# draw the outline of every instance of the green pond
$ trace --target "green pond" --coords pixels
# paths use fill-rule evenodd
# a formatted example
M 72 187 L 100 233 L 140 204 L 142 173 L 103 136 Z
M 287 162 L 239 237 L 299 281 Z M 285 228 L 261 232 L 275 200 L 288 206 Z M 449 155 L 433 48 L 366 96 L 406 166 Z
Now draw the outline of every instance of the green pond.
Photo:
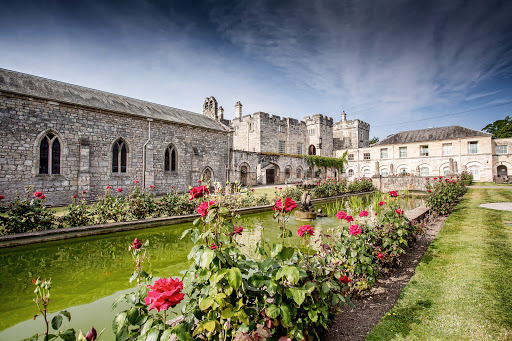
M 115 339 L 111 326 L 114 315 L 125 307 L 121 306 L 115 311 L 111 311 L 111 304 L 121 293 L 130 291 L 131 286 L 128 282 L 133 266 L 133 260 L 127 249 L 136 237 L 144 241 L 149 239 L 149 259 L 145 267 L 155 277 L 181 276 L 189 265 L 187 256 L 193 245 L 188 237 L 180 240 L 182 232 L 191 227 L 191 222 L 175 225 L 50 242 L 0 249 L 0 298 L 0 340 L 21 340 L 43 331 L 43 320 L 40 316 L 34 322 L 33 318 L 37 311 L 34 299 L 32 279 L 39 277 L 52 279 L 52 300 L 49 311 L 55 312 L 65 309 L 71 313 L 72 317 L 71 323 L 64 322 L 61 329 L 73 328 L 87 332 L 93 324 L 97 330 L 105 329 L 101 339 L 108 341 Z M 271 243 L 279 240 L 279 231 L 270 211 L 242 216 L 240 225 L 244 227 L 244 232 L 240 239 L 243 251 L 251 257 L 257 257 L 254 253 L 256 243 L 268 239 Z M 301 225 L 308 224 L 312 225 L 317 235 L 320 230 L 326 230 L 339 223 L 333 215 L 310 222 L 296 221 L 292 215 L 286 226 L 294 232 Z M 341 206 L 350 213 L 350 209 L 347 201 L 341 202 L 324 204 L 315 206 L 331 213 Z M 415 208 L 422 203 L 421 197 L 405 197 L 401 205 L 404 210 Z M 295 235 L 286 242 L 294 245 L 299 245 L 300 239 Z M 363 204 L 368 208 L 372 198 L 362 197 Z M 358 212 L 351 212 L 355 219 Z

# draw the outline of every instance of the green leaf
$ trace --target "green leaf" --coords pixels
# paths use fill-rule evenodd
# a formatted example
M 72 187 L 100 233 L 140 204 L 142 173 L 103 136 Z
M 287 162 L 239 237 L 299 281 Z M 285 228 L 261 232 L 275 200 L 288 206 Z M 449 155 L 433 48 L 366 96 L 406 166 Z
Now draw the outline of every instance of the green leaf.
M 290 310 L 288 306 L 283 304 L 283 305 L 280 306 L 281 314 L 282 318 L 282 322 L 283 326 L 287 327 L 291 327 L 291 315 Z
M 276 258 L 280 260 L 287 260 L 291 258 L 294 254 L 295 253 L 295 249 L 291 247 L 284 247 L 283 249 Z
M 305 298 L 305 292 L 301 289 L 292 287 L 288 289 L 291 293 L 294 300 L 299 306 L 304 302 Z
M 64 310 L 62 311 L 60 311 L 59 314 L 67 318 L 69 322 L 71 319 L 71 315 L 68 311 Z
M 125 325 L 126 316 L 126 312 L 122 312 L 117 315 L 112 323 L 112 328 L 114 332 L 115 333 L 117 334 L 121 328 Z
M 58 330 L 62 324 L 63 317 L 61 315 L 57 315 L 55 316 L 54 316 L 51 322 L 51 325 L 54 330 Z
M 270 279 L 269 278 L 261 275 L 255 274 L 248 278 L 248 284 L 253 287 L 258 288 L 260 288 L 264 286 L 266 281 Z
M 203 269 L 209 266 L 215 257 L 215 253 L 213 250 L 207 249 L 209 250 L 205 250 L 201 256 L 200 265 Z
M 275 305 L 271 305 L 267 307 L 266 312 L 267 316 L 274 319 L 278 317 L 279 316 L 281 312 L 280 308 Z
M 217 324 L 219 324 L 219 330 L 220 328 L 220 324 L 216 321 L 209 321 L 204 324 L 204 329 L 209 330 L 207 331 L 212 332 L 216 330 Z
M 59 336 L 65 341 L 74 341 L 76 340 L 76 336 L 75 331 L 74 329 L 67 329 L 67 330 L 60 334 Z
M 223 319 L 227 319 L 232 317 L 234 314 L 231 308 L 227 308 L 225 309 L 221 312 L 221 316 Z
M 191 230 L 192 229 L 188 229 L 184 231 L 181 236 L 180 239 L 181 241 Z M 199 218 L 198 218 L 194 220 L 193 225 L 196 226 L 195 222 L 201 219 Z
M 314 322 L 316 322 L 318 319 L 318 315 L 316 310 L 309 310 L 308 313 L 309 318 Z
M 131 283 L 136 279 L 138 274 L 136 273 L 138 272 L 134 272 L 130 278 L 129 281 L 129 283 Z
M 170 336 L 173 332 L 171 329 L 168 329 L 164 331 L 160 338 L 160 341 L 168 341 L 168 340 Z
M 275 279 L 277 280 L 281 279 L 285 275 L 287 279 L 292 285 L 295 285 L 298 281 L 300 277 L 300 275 L 298 269 L 294 266 L 288 266 L 288 265 L 281 268 L 277 271 Z
M 36 341 L 38 340 L 38 336 L 40 335 L 36 334 L 35 335 L 29 338 L 27 338 L 21 341 Z
M 282 250 L 283 249 L 283 245 L 281 244 L 274 244 L 271 251 L 271 255 L 272 257 L 276 257 Z
M 151 329 L 147 334 L 145 341 L 158 341 L 160 332 L 158 329 Z
M 266 271 L 271 267 L 274 261 L 269 257 L 265 259 L 265 260 L 258 264 L 259 267 L 261 271 L 265 272 Z
M 199 308 L 202 310 L 205 310 L 209 308 L 214 303 L 214 299 L 210 297 L 205 297 L 207 298 L 202 299 L 199 304 Z
M 242 275 L 240 269 L 233 267 L 227 271 L 227 277 L 229 285 L 235 289 L 235 290 L 239 288 L 242 282 Z
M 153 324 L 155 320 L 152 318 L 148 318 L 148 319 L 144 325 L 143 325 L 141 329 L 140 334 L 142 336 L 146 335 L 150 329 L 151 329 Z
M 128 295 L 124 294 L 119 296 L 118 296 L 116 300 L 113 302 L 112 307 L 111 309 L 113 310 L 117 307 L 119 303 L 123 301 L 126 297 Z
M 130 324 L 135 325 L 136 322 L 139 315 L 139 311 L 138 308 L 135 307 L 131 309 L 127 312 L 127 317 Z
M 330 284 L 328 282 L 325 282 L 322 284 L 322 288 L 321 289 L 323 293 L 328 293 L 330 290 Z
M 125 341 L 127 339 L 128 335 L 128 328 L 127 326 L 123 326 L 116 334 L 116 341 Z
M 217 283 L 224 277 L 227 271 L 227 269 L 220 269 L 219 271 L 213 274 L 210 278 L 210 285 L 214 286 Z

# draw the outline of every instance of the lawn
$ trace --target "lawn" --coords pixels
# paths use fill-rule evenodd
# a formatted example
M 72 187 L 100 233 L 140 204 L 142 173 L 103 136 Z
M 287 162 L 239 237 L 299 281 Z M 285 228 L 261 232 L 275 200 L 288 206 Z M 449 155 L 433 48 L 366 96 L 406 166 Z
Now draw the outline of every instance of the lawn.
M 492 210 L 478 207 L 481 203 L 512 201 L 512 191 L 505 189 L 470 189 L 447 220 L 439 234 L 430 246 L 417 268 L 415 274 L 402 293 L 394 308 L 386 314 L 368 336 L 366 340 L 512 340 L 512 227 L 503 223 L 512 220 L 512 212 Z

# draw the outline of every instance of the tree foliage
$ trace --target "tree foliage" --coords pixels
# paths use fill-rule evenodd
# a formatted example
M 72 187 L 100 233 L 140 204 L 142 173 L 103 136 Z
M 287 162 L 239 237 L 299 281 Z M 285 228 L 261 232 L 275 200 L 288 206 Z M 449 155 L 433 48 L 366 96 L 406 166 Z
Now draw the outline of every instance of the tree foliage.
M 372 145 L 377 143 L 381 140 L 377 137 L 375 136 L 369 141 L 369 145 Z
M 503 138 L 512 137 L 512 119 L 508 116 L 505 117 L 505 118 L 501 120 L 497 120 L 494 122 L 489 124 L 482 129 L 482 130 L 492 134 L 494 138 Z

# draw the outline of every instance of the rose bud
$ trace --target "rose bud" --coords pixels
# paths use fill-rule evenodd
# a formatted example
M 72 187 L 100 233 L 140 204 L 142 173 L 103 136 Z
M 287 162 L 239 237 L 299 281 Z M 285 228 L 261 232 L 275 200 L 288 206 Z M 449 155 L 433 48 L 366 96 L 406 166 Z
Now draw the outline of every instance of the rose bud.
M 132 248 L 136 250 L 140 249 L 142 246 L 142 245 L 141 241 L 137 238 L 135 238 L 134 242 L 132 244 Z
M 87 341 L 95 341 L 97 337 L 97 332 L 94 327 L 91 327 L 90 331 L 87 333 L 85 337 Z

